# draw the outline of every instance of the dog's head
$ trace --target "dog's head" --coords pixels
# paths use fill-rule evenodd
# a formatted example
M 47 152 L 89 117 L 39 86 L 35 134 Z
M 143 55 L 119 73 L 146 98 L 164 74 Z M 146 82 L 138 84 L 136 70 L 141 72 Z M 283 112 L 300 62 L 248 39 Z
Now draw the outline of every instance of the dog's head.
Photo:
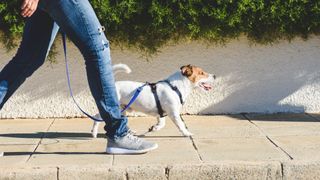
M 190 64 L 188 65 L 182 66 L 180 69 L 183 76 L 187 77 L 195 86 L 205 91 L 208 91 L 212 89 L 212 84 L 216 76 L 212 74 L 210 74 L 204 71 L 200 68 Z

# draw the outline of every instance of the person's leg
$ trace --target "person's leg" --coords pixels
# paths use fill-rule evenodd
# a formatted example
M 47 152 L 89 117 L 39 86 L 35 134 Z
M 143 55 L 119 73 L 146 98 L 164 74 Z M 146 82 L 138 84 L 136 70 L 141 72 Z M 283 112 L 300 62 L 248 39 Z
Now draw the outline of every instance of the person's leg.
M 101 30 L 101 26 L 90 4 L 87 0 L 54 0 L 56 1 L 48 0 L 43 0 L 40 4 L 45 10 L 75 44 L 79 49 L 84 57 L 89 85 L 92 94 L 94 98 L 101 116 L 106 123 L 105 128 L 107 137 L 111 138 L 124 136 L 128 132 L 127 123 L 127 118 L 121 115 L 119 105 L 115 88 L 115 84 L 112 69 L 110 54 L 109 43 L 104 34 Z
M 43 64 L 52 43 L 58 30 L 57 26 L 54 26 L 54 22 L 48 15 L 48 14 L 38 9 L 27 21 L 24 29 L 22 41 L 16 54 L 10 62 L 1 70 L 0 75 L 0 110 L 6 102 L 11 96 L 26 79 L 36 70 Z
M 52 18 L 70 38 L 80 50 L 85 60 L 87 75 L 91 92 L 96 102 L 100 114 L 102 118 L 106 123 L 105 128 L 108 139 L 108 143 L 106 151 L 109 153 L 118 153 L 122 154 L 133 153 L 143 153 L 157 148 L 157 144 L 144 141 L 134 136 L 128 131 L 127 122 L 127 118 L 121 115 L 120 107 L 117 97 L 112 69 L 110 54 L 109 43 L 105 36 L 100 24 L 88 0 L 42 0 L 41 2 L 45 9 Z

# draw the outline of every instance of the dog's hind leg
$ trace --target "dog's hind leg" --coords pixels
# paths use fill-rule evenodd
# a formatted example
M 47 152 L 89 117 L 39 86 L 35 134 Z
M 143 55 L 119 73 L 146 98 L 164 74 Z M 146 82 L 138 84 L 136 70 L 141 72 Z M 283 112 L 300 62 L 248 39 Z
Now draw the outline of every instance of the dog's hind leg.
M 158 131 L 162 129 L 165 125 L 166 124 L 165 119 L 165 117 L 158 117 L 158 123 L 154 125 L 151 127 L 152 131 Z
M 91 130 L 91 135 L 92 133 L 93 138 L 97 138 L 99 126 L 100 122 L 94 121 L 93 124 L 93 126 Z M 95 114 L 95 118 L 100 119 L 101 119 L 101 117 L 98 113 L 96 116 Z
M 93 138 L 97 138 L 98 132 L 98 130 L 100 122 L 98 122 L 94 121 L 93 126 L 91 132 Z

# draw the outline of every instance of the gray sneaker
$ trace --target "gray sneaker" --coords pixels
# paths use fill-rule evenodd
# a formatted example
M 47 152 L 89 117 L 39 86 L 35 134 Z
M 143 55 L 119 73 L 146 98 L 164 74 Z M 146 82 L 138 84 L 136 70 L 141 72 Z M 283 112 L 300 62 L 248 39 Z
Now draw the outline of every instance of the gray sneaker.
M 128 134 L 122 137 L 117 137 L 113 140 L 112 140 L 108 138 L 108 141 L 106 151 L 109 154 L 142 154 L 155 149 L 159 146 L 155 143 L 149 142 L 142 139 L 138 137 L 133 135 L 132 133 L 128 133 Z

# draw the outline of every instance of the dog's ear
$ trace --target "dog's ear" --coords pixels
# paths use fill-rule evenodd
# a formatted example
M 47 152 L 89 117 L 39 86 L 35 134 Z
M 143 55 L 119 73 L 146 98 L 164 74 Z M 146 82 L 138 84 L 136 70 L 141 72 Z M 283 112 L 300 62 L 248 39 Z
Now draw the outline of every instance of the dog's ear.
M 180 68 L 182 75 L 187 76 L 185 77 L 189 77 L 193 74 L 192 65 L 190 64 L 183 66 Z

